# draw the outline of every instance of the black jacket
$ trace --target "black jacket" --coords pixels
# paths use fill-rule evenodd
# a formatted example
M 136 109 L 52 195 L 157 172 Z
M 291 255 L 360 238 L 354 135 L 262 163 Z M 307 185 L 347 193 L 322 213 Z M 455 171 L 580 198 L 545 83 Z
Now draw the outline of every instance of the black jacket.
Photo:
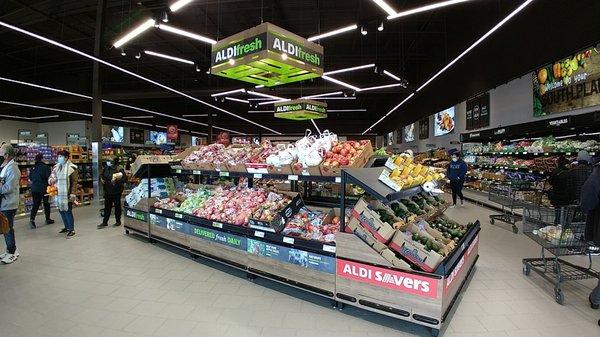
M 587 241 L 593 241 L 596 245 L 600 246 L 600 166 L 594 170 L 594 171 L 584 183 L 581 190 L 581 207 L 583 211 L 587 213 L 585 236 Z
M 552 189 L 549 194 L 549 198 L 553 206 L 559 206 L 575 204 L 579 204 L 583 184 L 591 174 L 592 168 L 590 165 L 582 164 L 570 169 L 561 171 L 557 174 L 550 177 L 549 181 L 552 186 Z
M 123 168 L 119 166 L 114 166 L 108 167 L 107 165 L 102 172 L 101 177 L 101 181 L 103 185 L 105 195 L 113 195 L 122 194 L 124 189 L 124 185 L 127 180 L 127 177 Z M 114 173 L 118 173 L 122 173 L 122 177 L 112 182 L 112 177 Z
M 48 185 L 48 180 L 51 174 L 51 170 L 49 166 L 42 162 L 36 162 L 34 166 L 30 169 L 29 174 L 29 179 L 31 182 L 31 193 L 45 193 Z

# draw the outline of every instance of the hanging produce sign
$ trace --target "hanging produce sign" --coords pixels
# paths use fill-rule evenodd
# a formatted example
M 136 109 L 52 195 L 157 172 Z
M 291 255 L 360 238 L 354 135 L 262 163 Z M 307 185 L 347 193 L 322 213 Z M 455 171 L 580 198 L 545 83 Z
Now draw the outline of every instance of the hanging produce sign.
M 537 70 L 532 76 L 533 86 L 533 114 L 537 117 L 592 106 L 600 105 L 600 44 L 595 47 L 587 49 L 567 58 Z
M 212 45 L 211 68 L 211 74 L 239 80 L 269 87 L 319 77 L 323 74 L 323 47 L 299 36 L 269 23 L 263 23 L 255 27 L 246 30 L 224 39 Z
M 170 141 L 176 141 L 178 138 L 178 126 L 176 125 L 168 125 L 166 126 L 167 130 L 167 140 Z
M 470 99 L 466 101 L 466 129 L 471 130 L 481 128 L 488 127 L 490 122 L 490 97 L 489 93 L 485 93 Z
M 327 117 L 327 104 L 323 102 L 319 102 L 305 99 L 300 99 L 276 103 L 275 104 L 275 117 L 284 119 L 299 120 L 305 120 L 325 118 Z

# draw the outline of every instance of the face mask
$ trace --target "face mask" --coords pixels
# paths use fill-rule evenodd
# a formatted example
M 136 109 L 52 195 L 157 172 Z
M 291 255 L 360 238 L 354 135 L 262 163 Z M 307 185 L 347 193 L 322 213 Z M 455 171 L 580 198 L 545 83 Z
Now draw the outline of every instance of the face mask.
M 65 157 L 61 156 L 58 156 L 57 160 L 58 164 L 62 164 L 61 165 L 65 163 L 66 161 Z
M 457 162 L 458 160 L 458 158 L 454 157 L 452 159 L 453 162 Z
M 113 163 L 111 161 L 107 161 L 106 163 L 107 167 L 112 167 Z

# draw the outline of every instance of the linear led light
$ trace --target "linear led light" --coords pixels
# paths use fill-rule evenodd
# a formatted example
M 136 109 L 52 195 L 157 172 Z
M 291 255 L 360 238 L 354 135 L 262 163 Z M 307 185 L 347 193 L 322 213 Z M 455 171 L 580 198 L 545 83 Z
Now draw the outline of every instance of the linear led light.
M 271 114 L 275 112 L 271 110 L 251 110 L 247 112 L 253 114 L 262 113 L 271 113 Z
M 144 32 L 155 25 L 155 20 L 153 19 L 148 19 L 125 35 L 114 43 L 113 45 L 115 48 L 119 48 L 131 40 Z
M 398 12 L 394 14 L 390 14 L 387 18 L 389 20 L 395 19 L 401 17 L 407 16 L 418 13 L 433 10 L 439 8 L 448 6 L 464 2 L 471 0 L 448 0 L 450 1 L 445 1 L 416 8 L 409 10 Z
M 58 115 L 51 115 L 43 116 L 29 117 L 17 116 L 0 114 L 0 117 L 5 118 L 9 118 L 25 120 L 37 120 L 42 119 L 57 118 L 60 116 Z
M 146 115 L 144 116 L 125 116 L 122 118 L 127 119 L 150 119 L 155 117 L 151 115 Z
M 290 99 L 279 99 L 281 100 L 267 101 L 263 102 L 259 102 L 258 105 L 267 105 L 277 103 L 283 102 L 290 101 Z
M 366 109 L 328 109 L 327 112 L 365 112 L 368 110 Z
M 357 98 L 354 96 L 349 96 L 347 97 L 322 97 L 316 98 L 319 100 L 353 100 Z
M 256 85 L 255 88 L 260 89 L 258 88 L 262 88 L 265 86 L 263 85 Z
M 227 100 L 249 104 L 249 101 L 247 100 L 241 99 L 230 97 L 225 97 L 226 101 Z
M 336 92 L 332 92 L 328 93 L 318 94 L 301 97 L 302 98 L 319 98 L 323 97 L 339 95 L 343 94 L 343 92 L 342 91 L 338 91 Z
M 357 87 L 347 83 L 333 78 L 325 75 L 323 75 L 322 78 L 323 79 L 339 85 L 344 86 L 358 92 L 359 91 L 361 91 L 361 89 Z
M 366 64 L 368 65 L 364 65 L 347 68 L 335 70 L 334 71 L 324 72 L 323 75 L 332 75 L 334 74 L 347 72 L 357 70 L 374 67 L 376 65 L 374 64 Z
M 46 107 L 34 105 L 22 103 L 7 101 L 0 101 L 0 103 L 10 105 L 18 106 L 36 109 L 65 113 L 74 114 L 82 116 L 91 117 L 92 115 L 93 114 L 77 112 L 68 110 L 60 109 L 56 108 Z
M 158 112 L 125 104 L 107 100 L 102 100 L 103 103 L 105 103 L 140 111 L 152 114 L 183 121 L 204 126 L 208 126 L 208 124 L 203 123 L 187 119 Z M 0 80 L 32 87 L 59 93 L 66 94 L 87 99 L 92 100 L 91 96 L 81 94 L 68 91 L 45 86 L 35 84 L 16 80 L 2 77 L 0 77 Z M 214 128 L 223 130 L 238 134 L 245 135 L 245 134 L 240 132 L 216 126 L 213 126 Z
M 174 13 L 183 7 L 187 5 L 193 1 L 194 0 L 179 0 L 170 5 L 169 10 Z
M 245 91 L 249 94 L 262 97 L 275 99 L 280 100 L 288 100 L 288 99 L 281 97 L 273 95 L 258 92 L 247 90 L 249 91 Z
M 363 135 L 365 134 L 378 124 L 384 119 L 401 106 L 416 94 L 414 93 L 412 93 L 408 96 L 402 101 L 399 104 L 394 107 L 387 113 L 383 116 L 366 130 L 362 133 Z
M 104 119 L 109 120 L 122 122 L 129 123 L 151 127 L 153 126 L 152 124 L 148 123 L 134 121 L 126 120 L 118 118 L 103 116 L 101 117 Z
M 209 115 L 207 114 L 183 114 L 182 117 L 206 117 Z M 216 114 L 210 114 L 214 117 L 215 117 L 218 115 Z
M 155 85 L 159 87 L 177 94 L 181 96 L 213 108 L 214 109 L 225 113 L 262 128 L 275 133 L 279 133 L 279 132 L 243 117 L 219 107 L 172 88 L 168 86 L 138 74 L 115 65 L 111 63 L 56 41 L 40 35 L 4 22 L 0 20 L 0 26 L 2 26 L 18 32 L 43 41 L 66 50 L 95 61 L 131 76 Z
M 401 86 L 406 87 L 399 83 L 393 83 L 395 84 L 391 84 L 378 86 L 363 88 L 362 87 L 361 91 L 365 91 L 381 89 L 395 87 Z
M 314 41 L 340 34 L 346 32 L 354 30 L 358 28 L 357 24 L 352 24 L 352 25 L 344 27 L 331 31 L 318 35 L 310 37 L 306 40 L 310 41 Z
M 383 73 L 388 76 L 397 81 L 401 81 L 401 78 L 400 78 L 394 74 L 386 70 L 384 70 Z
M 321 132 L 316 123 L 313 118 L 312 120 L 311 118 L 311 121 L 315 128 L 319 134 L 320 136 L 321 134 Z
M 211 93 L 211 97 L 215 97 L 230 94 L 240 92 L 245 93 L 246 91 L 245 89 L 241 88 L 242 89 L 237 89 L 223 92 L 212 94 Z
M 158 27 L 159 29 L 172 33 L 183 36 L 193 39 L 211 44 L 215 44 L 218 42 L 217 41 L 207 37 L 194 33 L 190 32 L 164 24 L 159 24 Z
M 392 16 L 397 14 L 395 10 L 388 4 L 383 0 L 372 0 L 372 1 L 384 10 L 388 15 Z
M 144 50 L 144 53 L 148 55 L 154 56 L 171 60 L 187 64 L 194 65 L 194 62 L 189 60 L 177 57 L 164 54 L 148 50 Z
M 474 48 L 503 25 L 522 10 L 534 0 L 527 0 L 524 2 L 512 12 L 499 22 L 495 26 L 482 36 L 478 40 L 465 50 L 453 60 L 418 88 L 416 92 L 420 91 L 422 89 L 459 60 L 470 51 Z

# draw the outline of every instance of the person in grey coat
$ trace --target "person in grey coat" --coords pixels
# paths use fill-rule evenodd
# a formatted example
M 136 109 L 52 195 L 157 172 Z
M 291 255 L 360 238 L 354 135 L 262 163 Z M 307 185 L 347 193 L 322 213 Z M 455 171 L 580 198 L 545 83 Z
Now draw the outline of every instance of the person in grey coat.
M 4 235 L 7 251 L 4 253 L 0 254 L 0 261 L 4 264 L 10 264 L 17 260 L 20 252 L 17 251 L 14 228 L 14 219 L 19 203 L 19 182 L 21 177 L 21 173 L 15 160 L 15 149 L 9 144 L 5 144 L 0 147 L 0 158 L 2 158 L 0 166 L 0 210 L 8 220 L 10 231 Z

